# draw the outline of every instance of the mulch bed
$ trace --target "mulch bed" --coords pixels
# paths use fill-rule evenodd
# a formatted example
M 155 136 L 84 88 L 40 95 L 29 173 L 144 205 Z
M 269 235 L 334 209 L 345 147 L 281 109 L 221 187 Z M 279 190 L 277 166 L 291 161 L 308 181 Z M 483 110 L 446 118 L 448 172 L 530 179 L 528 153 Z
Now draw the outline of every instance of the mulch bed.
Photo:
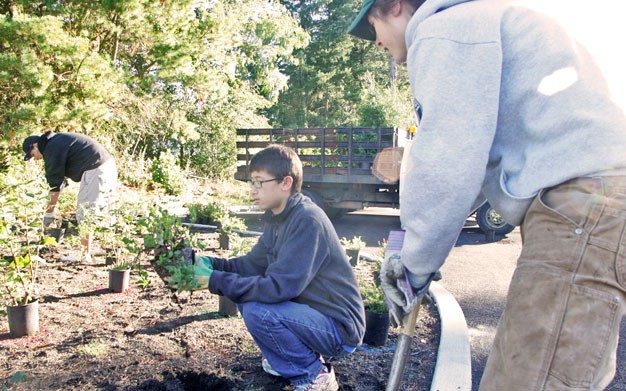
M 108 270 L 102 257 L 96 257 L 93 264 L 69 263 L 59 261 L 69 249 L 62 245 L 46 256 L 48 263 L 40 268 L 40 332 L 34 336 L 14 339 L 9 336 L 6 313 L 0 314 L 0 390 L 4 384 L 11 390 L 272 390 L 290 389 L 287 380 L 267 375 L 261 368 L 261 355 L 239 316 L 226 318 L 218 314 L 218 297 L 206 291 L 177 294 L 163 284 L 150 265 L 146 263 L 152 285 L 144 290 L 134 285 L 125 293 L 111 293 L 108 289 Z M 380 347 L 363 346 L 353 354 L 333 362 L 341 390 L 384 390 L 391 365 L 398 330 L 391 329 L 387 344 Z M 401 390 L 429 390 L 434 370 L 440 329 L 438 316 L 433 304 L 429 304 L 421 311 Z M 27 378 L 13 383 L 14 375 L 24 373 Z M 357 273 L 365 272 L 361 265 L 356 267 Z

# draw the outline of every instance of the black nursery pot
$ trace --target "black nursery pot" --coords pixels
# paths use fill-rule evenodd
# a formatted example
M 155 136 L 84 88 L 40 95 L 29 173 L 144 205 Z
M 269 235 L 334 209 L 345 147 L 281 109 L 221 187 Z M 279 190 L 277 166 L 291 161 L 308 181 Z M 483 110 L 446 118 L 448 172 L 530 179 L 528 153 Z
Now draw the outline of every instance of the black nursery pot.
M 218 313 L 222 316 L 226 317 L 237 316 L 239 311 L 237 305 L 231 300 L 225 296 L 219 296 L 219 302 Z
M 351 266 L 353 266 L 353 267 L 358 265 L 359 257 L 360 250 L 356 249 L 357 250 L 351 249 L 347 249 L 346 251 L 346 255 L 348 256 Z
M 380 313 L 370 311 L 366 309 L 366 329 L 363 341 L 366 344 L 370 346 L 382 346 L 386 344 L 388 337 L 390 323 L 389 314 L 388 312 Z
M 11 306 L 7 306 L 7 314 L 9 326 L 9 332 L 12 338 L 16 338 L 33 335 L 37 333 L 39 329 L 39 310 L 38 301 L 36 300 L 25 305 Z
M 130 269 L 118 270 L 113 269 L 109 269 L 109 290 L 116 293 L 122 293 L 126 291 L 129 287 L 130 275 Z

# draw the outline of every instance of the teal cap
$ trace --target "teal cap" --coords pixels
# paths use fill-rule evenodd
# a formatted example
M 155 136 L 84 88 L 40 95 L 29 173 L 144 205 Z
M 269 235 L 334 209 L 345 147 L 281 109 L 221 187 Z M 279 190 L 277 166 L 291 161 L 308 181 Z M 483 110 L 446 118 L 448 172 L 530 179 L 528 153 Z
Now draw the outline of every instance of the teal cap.
M 376 37 L 375 31 L 373 27 L 369 22 L 367 18 L 368 13 L 374 4 L 376 0 L 364 0 L 363 5 L 361 10 L 348 29 L 348 33 L 355 36 L 366 40 L 375 41 Z

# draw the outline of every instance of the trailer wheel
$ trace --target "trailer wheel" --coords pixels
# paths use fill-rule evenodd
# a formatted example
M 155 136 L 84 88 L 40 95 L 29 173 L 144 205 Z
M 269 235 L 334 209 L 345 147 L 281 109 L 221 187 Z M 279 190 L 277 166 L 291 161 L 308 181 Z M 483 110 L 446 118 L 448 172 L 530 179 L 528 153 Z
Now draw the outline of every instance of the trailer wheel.
M 493 230 L 494 234 L 505 235 L 511 232 L 516 226 L 506 223 L 498 213 L 491 206 L 488 202 L 479 207 L 476 213 L 476 220 L 481 230 L 486 233 Z
M 332 220 L 336 220 L 340 218 L 346 214 L 347 210 L 342 208 L 338 208 L 327 206 L 323 199 L 316 191 L 309 189 L 302 189 L 302 193 L 307 196 L 318 206 L 323 209 L 327 216 Z

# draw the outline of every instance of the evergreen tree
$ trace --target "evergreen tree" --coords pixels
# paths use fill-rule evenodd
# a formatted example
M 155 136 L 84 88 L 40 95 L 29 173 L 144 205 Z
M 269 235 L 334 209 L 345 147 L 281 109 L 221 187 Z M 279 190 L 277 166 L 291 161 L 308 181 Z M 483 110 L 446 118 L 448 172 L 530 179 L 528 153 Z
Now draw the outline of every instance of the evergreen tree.
M 390 63 L 388 57 L 371 43 L 351 37 L 346 30 L 362 4 L 361 0 L 301 0 L 282 2 L 300 21 L 300 25 L 311 35 L 311 44 L 296 51 L 298 62 L 286 68 L 286 72 L 290 77 L 288 90 L 281 94 L 278 103 L 266 111 L 272 124 L 277 127 L 399 126 L 410 126 L 414 120 L 405 68 L 400 67 L 396 75 L 390 75 Z

